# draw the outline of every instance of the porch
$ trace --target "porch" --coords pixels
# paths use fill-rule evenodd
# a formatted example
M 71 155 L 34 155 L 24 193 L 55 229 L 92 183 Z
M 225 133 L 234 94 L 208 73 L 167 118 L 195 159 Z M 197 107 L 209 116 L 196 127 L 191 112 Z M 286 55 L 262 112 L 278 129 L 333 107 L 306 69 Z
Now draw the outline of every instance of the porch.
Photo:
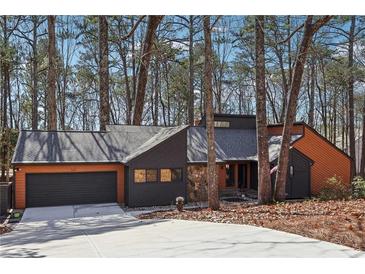
M 230 199 L 246 197 L 256 199 L 257 197 L 258 176 L 257 171 L 257 161 L 236 161 L 234 162 L 228 162 L 217 165 L 218 172 L 219 192 L 220 198 L 225 199 Z

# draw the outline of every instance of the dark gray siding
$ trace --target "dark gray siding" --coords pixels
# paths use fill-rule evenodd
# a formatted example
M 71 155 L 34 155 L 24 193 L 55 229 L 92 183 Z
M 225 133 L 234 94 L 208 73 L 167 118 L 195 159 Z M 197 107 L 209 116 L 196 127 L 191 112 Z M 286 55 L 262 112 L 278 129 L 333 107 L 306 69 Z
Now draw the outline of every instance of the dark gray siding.
M 306 198 L 311 196 L 311 187 L 310 189 L 311 183 L 311 160 L 295 149 L 291 149 L 289 157 L 288 176 L 287 178 L 286 191 L 288 195 L 287 198 L 295 199 L 302 198 Z M 293 174 L 290 174 L 290 166 L 294 167 L 293 168 Z
M 27 207 L 55 206 L 79 204 L 106 203 L 116 202 L 117 198 L 116 183 L 117 185 L 117 176 L 116 172 L 91 172 L 87 173 L 62 173 L 26 174 L 26 203 Z
M 286 191 L 286 198 L 291 199 L 299 199 L 306 198 L 311 196 L 311 169 L 312 161 L 307 157 L 296 149 L 292 147 L 289 154 L 289 161 L 287 174 Z M 272 186 L 274 190 L 274 186 L 276 177 L 276 173 L 275 172 L 271 177 Z M 277 159 L 271 163 L 271 168 L 277 165 Z M 291 165 L 293 168 L 293 174 L 290 173 L 290 169 Z
M 239 115 L 219 114 L 215 114 L 214 116 L 214 120 L 217 121 L 226 121 L 230 123 L 230 128 L 235 129 L 256 129 L 256 120 L 255 116 L 249 115 Z M 206 124 L 205 115 L 200 122 L 199 124 L 205 126 Z
M 128 180 L 126 182 L 126 187 L 128 196 L 126 200 L 129 207 L 164 205 L 175 203 L 175 197 L 180 196 L 186 198 L 186 183 L 187 176 L 186 172 L 187 154 L 187 130 L 185 129 L 148 151 L 127 163 Z M 134 176 L 133 178 L 134 169 L 140 169 L 144 169 L 153 168 L 151 169 L 172 168 L 181 168 L 183 172 L 181 182 L 161 183 L 162 182 L 152 183 L 134 183 Z
M 258 189 L 258 163 L 256 162 L 251 162 L 251 177 L 250 188 L 256 190 Z

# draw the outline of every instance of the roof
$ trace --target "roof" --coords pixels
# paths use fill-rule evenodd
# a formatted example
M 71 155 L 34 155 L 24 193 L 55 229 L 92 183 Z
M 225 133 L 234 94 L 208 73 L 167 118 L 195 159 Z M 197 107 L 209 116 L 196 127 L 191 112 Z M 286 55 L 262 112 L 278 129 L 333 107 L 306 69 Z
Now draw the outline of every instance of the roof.
M 12 162 L 13 164 L 28 163 L 101 163 L 119 162 L 126 163 L 181 131 L 187 126 L 165 128 L 167 127 L 142 126 L 138 126 L 116 125 L 118 126 L 108 126 L 106 132 L 64 131 L 21 131 L 18 140 Z
M 243 160 L 254 159 L 257 153 L 256 146 L 256 131 L 251 129 L 237 129 L 215 128 L 214 133 L 215 131 L 216 157 L 216 161 L 219 162 L 231 160 Z M 206 127 L 192 127 L 188 129 L 187 137 L 188 135 L 187 146 L 187 154 L 188 162 L 207 162 L 207 148 Z
M 128 162 L 137 157 L 161 143 L 166 140 L 178 133 L 187 128 L 189 126 L 178 126 L 176 127 L 162 128 L 158 133 L 153 136 L 139 147 L 125 158 L 125 162 Z
M 282 136 L 271 136 L 269 139 L 269 157 L 270 163 L 279 157 L 280 149 L 281 144 Z M 292 135 L 291 138 L 291 144 L 292 144 L 300 138 L 303 136 L 301 135 Z M 308 156 L 307 158 L 309 159 Z
M 257 150 L 256 129 L 237 129 L 215 128 L 216 160 L 217 162 L 234 161 L 241 161 L 248 160 L 257 161 Z M 189 163 L 201 163 L 207 161 L 207 144 L 206 131 L 205 127 L 190 127 L 187 134 L 188 138 L 187 143 L 187 157 Z M 271 136 L 269 140 L 269 155 L 270 161 L 275 160 L 278 156 L 280 150 L 281 136 Z M 293 135 L 291 141 L 293 142 L 300 138 L 302 135 Z

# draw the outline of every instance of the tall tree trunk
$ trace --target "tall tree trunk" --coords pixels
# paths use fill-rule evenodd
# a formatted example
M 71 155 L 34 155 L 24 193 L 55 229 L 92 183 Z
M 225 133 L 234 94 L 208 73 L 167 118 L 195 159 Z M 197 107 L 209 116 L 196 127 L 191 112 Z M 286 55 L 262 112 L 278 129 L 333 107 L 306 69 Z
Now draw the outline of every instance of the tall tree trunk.
M 355 32 L 356 16 L 351 16 L 351 22 L 349 36 L 348 62 L 349 75 L 348 82 L 348 100 L 349 110 L 348 108 L 349 114 L 349 137 L 350 151 L 350 155 L 353 160 L 354 165 L 352 167 L 352 176 L 356 175 L 356 161 L 355 136 L 354 113 L 354 78 L 353 73 L 354 51 L 354 44 Z
M 109 94 L 109 63 L 108 59 L 109 55 L 108 48 L 108 24 L 106 16 L 99 16 L 99 68 L 100 102 L 100 130 L 105 130 L 107 125 L 110 121 L 110 115 Z
M 314 110 L 315 86 L 315 60 L 314 56 L 312 56 L 310 64 L 310 90 L 309 107 L 309 111 L 308 124 L 312 127 L 314 127 Z
M 156 126 L 158 125 L 158 121 L 159 99 L 159 86 L 160 88 L 159 81 L 160 78 L 159 73 L 159 63 L 157 59 L 155 62 L 155 70 L 154 89 L 154 94 L 153 98 L 154 102 L 154 106 L 153 125 Z
M 149 16 L 148 19 L 147 31 L 146 32 L 143 44 L 143 47 L 141 55 L 141 63 L 138 76 L 136 93 L 135 104 L 133 119 L 133 125 L 140 125 L 142 121 L 142 117 L 144 105 L 145 93 L 147 81 L 148 71 L 149 66 L 151 57 L 151 53 L 153 42 L 157 28 L 161 21 L 164 16 Z
M 204 16 L 203 19 L 204 37 L 205 45 L 204 74 L 204 85 L 206 108 L 205 107 L 206 119 L 206 126 L 208 150 L 207 152 L 208 156 L 207 163 L 207 172 L 208 194 L 208 207 L 214 210 L 219 210 L 219 201 L 218 184 L 216 170 L 216 153 L 215 149 L 214 128 L 213 100 L 212 79 L 212 52 L 211 31 L 210 16 Z
M 256 16 L 255 22 L 256 26 L 256 120 L 257 140 L 258 162 L 258 204 L 264 204 L 271 201 L 271 188 L 270 169 L 268 145 L 268 135 L 266 111 L 266 98 L 265 75 L 265 61 L 264 38 L 264 16 Z
M 56 99 L 55 95 L 56 89 L 56 48 L 55 25 L 55 16 L 48 16 L 48 34 L 49 38 L 48 51 L 49 66 L 48 71 L 48 90 L 47 94 L 48 120 L 48 130 L 57 130 L 57 118 Z
M 135 33 L 134 31 L 131 37 L 131 47 L 132 71 L 132 86 L 131 105 L 131 111 L 132 113 L 133 103 L 135 99 L 137 87 L 136 67 L 136 61 L 135 42 Z M 134 16 L 132 16 L 131 19 L 131 24 L 133 27 L 134 23 Z M 130 117 L 130 123 L 132 123 L 132 117 Z
M 193 53 L 194 39 L 194 16 L 190 16 L 189 19 L 189 84 L 188 105 L 188 119 L 189 125 L 193 126 L 194 124 L 194 57 Z
M 291 50 L 291 39 L 288 39 L 287 43 L 288 53 L 288 86 L 291 86 L 293 77 L 292 65 Z M 289 36 L 291 32 L 291 15 L 288 15 L 287 18 L 287 32 Z M 285 113 L 285 110 L 284 111 Z
M 32 31 L 33 37 L 32 50 L 33 54 L 32 67 L 32 129 L 37 131 L 38 127 L 38 47 L 37 49 L 38 40 L 37 42 L 38 36 L 38 20 L 37 16 L 32 16 L 33 28 L 33 33 Z
M 336 142 L 337 136 L 337 109 L 338 101 L 337 103 L 338 98 L 337 91 L 335 88 L 335 92 L 333 100 L 333 142 L 336 146 L 337 144 L 337 140 Z
M 301 85 L 302 78 L 308 50 L 314 33 L 332 17 L 326 16 L 320 19 L 314 24 L 312 24 L 313 16 L 307 16 L 305 23 L 303 36 L 298 54 L 295 62 L 293 78 L 292 79 L 287 108 L 284 122 L 280 152 L 278 160 L 278 166 L 274 194 L 275 200 L 282 201 L 280 200 L 285 200 L 286 195 L 285 190 L 287 174 L 291 136 L 292 127 L 295 120 L 297 101 Z
M 362 148 L 360 170 L 360 177 L 361 175 L 364 179 L 365 177 L 365 94 L 364 96 L 363 108 L 362 123 Z
M 127 63 L 126 54 L 125 52 L 120 52 L 121 60 L 122 60 L 124 77 L 125 81 L 126 95 L 126 122 L 129 126 L 131 123 L 132 103 L 132 96 L 130 86 Z
M 1 121 L 2 128 L 1 132 L 0 144 L 2 147 L 1 152 L 2 150 L 1 161 L 1 176 L 0 180 L 5 182 L 6 177 L 7 161 L 8 163 L 7 156 L 8 146 L 7 137 L 8 125 L 7 98 L 9 93 L 8 91 L 9 85 L 8 87 L 9 80 L 8 82 L 9 72 L 8 74 L 9 68 L 9 62 L 7 54 L 8 49 L 7 30 L 7 16 L 3 15 L 3 28 L 4 36 L 3 47 L 1 50 L 1 60 L 2 70 L 1 68 L 2 76 L 1 74 L 2 80 L 2 104 L 3 102 L 2 109 L 2 116 L 3 121 Z

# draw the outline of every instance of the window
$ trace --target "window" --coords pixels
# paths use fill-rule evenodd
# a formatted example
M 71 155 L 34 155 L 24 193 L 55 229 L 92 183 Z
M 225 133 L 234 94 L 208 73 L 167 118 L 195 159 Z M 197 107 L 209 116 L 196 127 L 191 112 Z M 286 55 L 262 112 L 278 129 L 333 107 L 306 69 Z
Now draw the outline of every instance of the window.
M 147 182 L 149 183 L 153 183 L 157 182 L 157 169 L 135 169 L 134 172 L 134 182 L 137 183 L 143 183 Z
M 214 121 L 214 127 L 225 128 L 229 128 L 230 126 L 230 122 L 226 121 Z
M 182 169 L 176 168 L 178 169 L 161 169 L 160 172 L 160 181 L 163 182 L 178 182 L 182 181 Z
M 171 182 L 171 169 L 161 169 L 160 172 L 160 181 L 163 182 Z
M 142 183 L 146 182 L 146 170 L 144 169 L 135 169 L 134 172 L 134 182 L 137 183 Z
M 157 182 L 157 169 L 147 169 L 146 172 L 146 181 L 150 183 L 154 183 Z
M 182 170 L 180 169 L 174 169 L 170 170 L 172 171 L 172 181 L 179 182 L 177 181 L 182 181 Z

